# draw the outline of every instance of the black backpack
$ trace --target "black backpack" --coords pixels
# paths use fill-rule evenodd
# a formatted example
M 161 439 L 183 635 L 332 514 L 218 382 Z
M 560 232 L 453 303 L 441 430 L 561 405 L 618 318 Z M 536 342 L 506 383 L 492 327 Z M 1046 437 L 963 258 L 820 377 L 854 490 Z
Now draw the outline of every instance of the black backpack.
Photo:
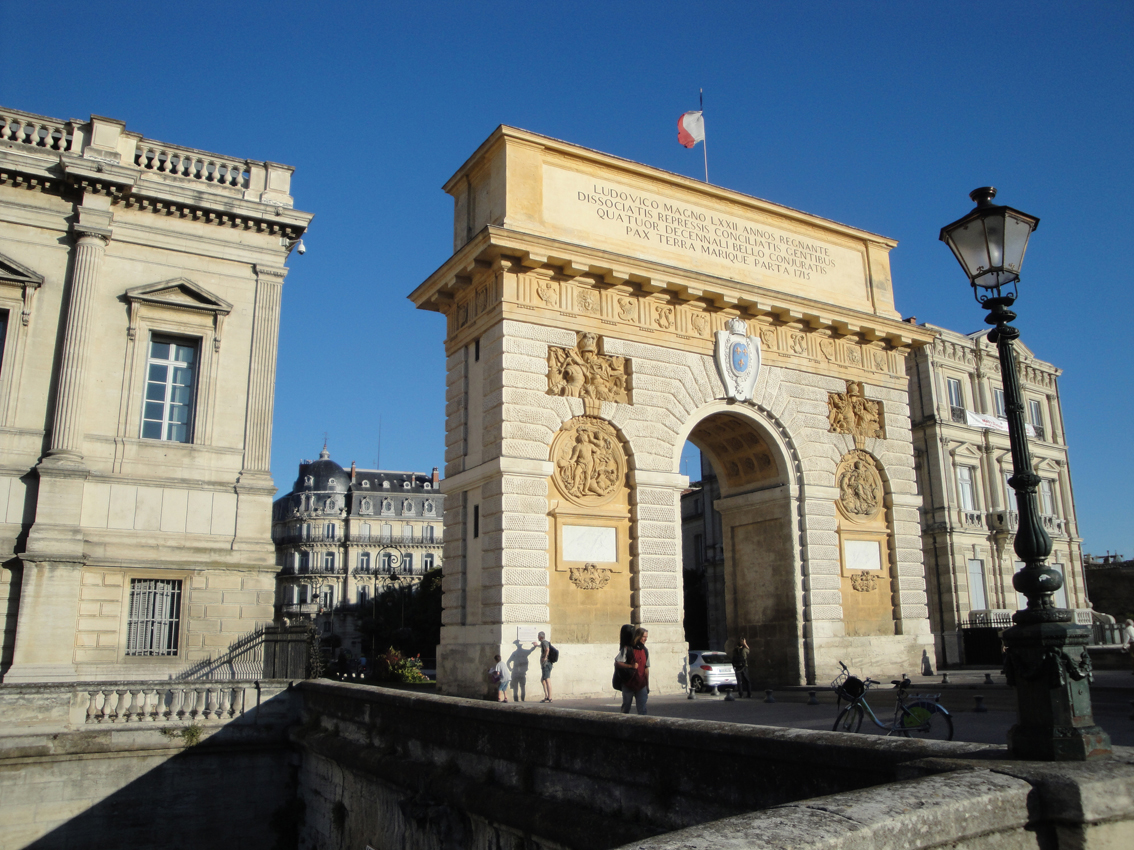
M 559 653 L 558 649 L 549 643 L 548 647 L 547 658 L 547 663 L 556 663 L 559 659 Z

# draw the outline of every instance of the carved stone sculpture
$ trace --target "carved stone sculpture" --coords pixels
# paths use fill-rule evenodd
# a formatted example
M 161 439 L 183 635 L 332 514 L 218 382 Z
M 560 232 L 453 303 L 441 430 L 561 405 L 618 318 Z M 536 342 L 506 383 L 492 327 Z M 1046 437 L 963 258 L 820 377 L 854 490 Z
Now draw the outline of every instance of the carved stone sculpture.
M 588 563 L 581 567 L 571 567 L 569 571 L 569 579 L 579 590 L 600 590 L 610 582 L 612 571 L 606 568 L 601 568 L 593 563 Z
M 843 514 L 852 521 L 863 522 L 876 518 L 883 507 L 883 486 L 875 461 L 867 452 L 855 450 L 844 455 L 836 470 L 836 484 L 839 489 L 838 505 Z
M 551 458 L 555 466 L 553 478 L 560 491 L 573 503 L 583 506 L 597 506 L 610 501 L 625 481 L 626 469 L 625 456 L 615 429 L 601 418 L 590 416 L 581 416 L 566 422 L 553 441 L 551 448 Z
M 846 393 L 828 393 L 830 432 L 849 434 L 859 437 L 885 438 L 882 402 L 865 398 L 862 382 L 846 381 Z
M 553 395 L 622 403 L 629 403 L 627 361 L 622 357 L 598 354 L 598 338 L 594 333 L 585 332 L 578 335 L 577 346 L 573 349 L 550 347 L 548 354 L 548 394 Z
M 876 589 L 878 581 L 878 577 L 863 570 L 862 572 L 850 575 L 852 589 L 858 592 L 870 592 Z

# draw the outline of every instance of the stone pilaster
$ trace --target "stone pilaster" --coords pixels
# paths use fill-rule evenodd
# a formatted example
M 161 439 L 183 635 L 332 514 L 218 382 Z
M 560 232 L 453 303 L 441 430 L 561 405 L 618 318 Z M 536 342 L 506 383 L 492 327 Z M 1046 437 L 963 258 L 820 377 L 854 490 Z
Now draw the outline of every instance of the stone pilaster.
M 245 437 L 244 472 L 269 474 L 274 394 L 282 287 L 288 269 L 255 265 L 257 278 Z

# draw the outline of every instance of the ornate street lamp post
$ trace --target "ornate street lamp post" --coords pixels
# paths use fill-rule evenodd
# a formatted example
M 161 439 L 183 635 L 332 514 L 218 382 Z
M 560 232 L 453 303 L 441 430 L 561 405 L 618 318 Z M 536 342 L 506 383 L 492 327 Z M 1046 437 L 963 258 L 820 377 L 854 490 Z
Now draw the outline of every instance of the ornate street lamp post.
M 1027 606 L 1013 615 L 1014 626 L 1004 630 L 1006 680 L 1017 691 L 1017 722 L 1008 732 L 1008 749 L 1013 758 L 1051 760 L 1083 760 L 1111 752 L 1109 736 L 1093 722 L 1089 685 L 1093 673 L 1087 649 L 1091 629 L 1071 623 L 1072 611 L 1056 607 L 1053 594 L 1064 584 L 1061 573 L 1045 565 L 1053 544 L 1040 521 L 1036 494 L 1040 479 L 1033 470 L 1025 427 L 1024 410 L 1013 344 L 1020 332 L 1009 324 L 1017 315 L 1009 309 L 1017 298 L 1019 273 L 1031 232 L 1037 227 L 1039 219 L 1009 207 L 992 204 L 997 190 L 988 186 L 969 193 L 977 208 L 941 230 L 940 239 L 948 244 L 969 277 L 977 302 L 990 310 L 985 322 L 994 326 L 987 338 L 998 347 L 1013 467 L 1008 483 L 1016 491 L 1019 521 L 1013 549 L 1024 566 L 1013 577 L 1013 587 L 1027 598 Z

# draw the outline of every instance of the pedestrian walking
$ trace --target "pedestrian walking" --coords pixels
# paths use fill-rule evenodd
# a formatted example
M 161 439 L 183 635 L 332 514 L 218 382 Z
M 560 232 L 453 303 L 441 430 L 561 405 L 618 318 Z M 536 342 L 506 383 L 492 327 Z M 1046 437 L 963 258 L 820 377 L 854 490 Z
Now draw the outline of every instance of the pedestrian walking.
M 741 638 L 734 649 L 732 657 L 732 664 L 736 676 L 738 697 L 744 696 L 743 692 L 747 690 L 747 697 L 752 698 L 751 685 L 748 672 L 748 666 L 750 650 L 745 638 Z
M 649 654 L 646 645 L 649 631 L 639 626 L 634 632 L 632 645 L 623 646 L 615 660 L 615 666 L 622 674 L 622 698 L 621 714 L 629 714 L 631 702 L 635 703 L 637 714 L 646 716 L 649 685 Z
M 498 653 L 495 657 L 496 664 L 489 672 L 490 679 L 497 687 L 497 701 L 508 703 L 507 693 L 510 677 L 507 665 Z
M 538 633 L 538 640 L 532 644 L 534 649 L 537 645 L 540 649 L 541 683 L 545 697 L 541 702 L 546 703 L 552 703 L 552 689 L 550 680 L 553 664 L 549 657 L 551 649 L 551 644 L 546 638 L 546 634 L 542 631 Z

